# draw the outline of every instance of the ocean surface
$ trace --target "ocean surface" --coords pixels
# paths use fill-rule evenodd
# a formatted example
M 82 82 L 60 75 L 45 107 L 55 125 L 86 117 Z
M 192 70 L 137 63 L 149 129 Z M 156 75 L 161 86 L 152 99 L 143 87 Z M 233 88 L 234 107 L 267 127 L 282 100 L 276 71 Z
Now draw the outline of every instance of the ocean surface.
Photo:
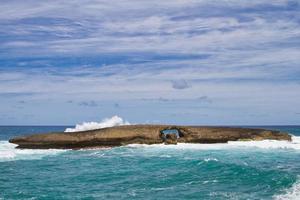
M 294 135 L 293 142 L 275 141 L 245 142 L 231 142 L 227 144 L 194 144 L 162 145 L 132 145 L 116 148 L 96 150 L 23 150 L 15 149 L 13 144 L 8 143 L 8 139 L 14 136 L 53 131 L 63 131 L 67 127 L 42 127 L 0 126 L 0 199 L 110 199 L 203 199 L 207 200 L 240 199 L 277 199 L 300 200 L 300 126 L 288 126 L 268 127 L 266 128 L 286 131 Z

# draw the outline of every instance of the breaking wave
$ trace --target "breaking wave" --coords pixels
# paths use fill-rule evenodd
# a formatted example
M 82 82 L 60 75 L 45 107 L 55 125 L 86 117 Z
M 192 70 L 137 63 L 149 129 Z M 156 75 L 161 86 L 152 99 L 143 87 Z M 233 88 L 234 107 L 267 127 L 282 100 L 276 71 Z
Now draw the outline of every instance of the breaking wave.
M 15 148 L 17 145 L 10 143 L 7 141 L 0 141 L 0 162 L 3 162 L 17 160 L 27 160 L 40 159 L 45 156 L 54 155 L 67 151 L 68 150 L 60 150 L 52 149 L 42 150 L 22 149 L 17 149 Z
M 300 198 L 300 181 L 298 178 L 297 182 L 295 182 L 291 188 L 287 189 L 285 194 L 278 195 L 273 198 L 276 200 L 299 200 Z
M 208 157 L 210 158 L 205 158 L 204 160 L 205 162 L 216 161 L 214 162 L 220 161 L 216 158 L 212 158 Z
M 68 128 L 64 131 L 67 132 L 74 132 L 91 130 L 104 128 L 109 127 L 124 125 L 130 125 L 130 123 L 129 122 L 122 119 L 121 117 L 117 116 L 113 116 L 113 117 L 104 119 L 100 122 L 83 122 L 82 124 L 78 124 L 74 127 L 76 128 Z
M 179 143 L 176 145 L 152 144 L 154 145 L 136 144 L 127 145 L 130 147 L 154 147 L 176 149 L 194 149 L 207 150 L 235 148 L 243 147 L 248 148 L 246 147 L 250 148 L 273 149 L 289 149 L 300 150 L 300 136 L 293 136 L 291 142 L 287 141 L 268 140 L 258 141 L 231 141 L 227 143 L 205 144 L 199 144 L 183 143 Z

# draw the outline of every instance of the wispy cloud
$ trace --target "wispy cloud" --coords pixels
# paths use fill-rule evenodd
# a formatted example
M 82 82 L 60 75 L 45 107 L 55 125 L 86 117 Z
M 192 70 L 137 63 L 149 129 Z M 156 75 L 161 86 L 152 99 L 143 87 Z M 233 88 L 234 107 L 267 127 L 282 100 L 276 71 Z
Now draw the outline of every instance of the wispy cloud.
M 188 81 L 181 79 L 183 80 L 173 80 L 172 83 L 172 87 L 175 89 L 181 89 L 179 90 L 188 88 L 191 86 L 186 82 Z
M 93 107 L 97 107 L 99 105 L 94 101 L 81 101 L 83 102 L 79 102 L 78 105 L 81 106 Z
M 31 96 L 35 94 L 36 93 L 28 92 L 1 92 L 0 95 L 0 97 L 7 98 L 18 97 L 27 96 Z
M 57 115 L 51 111 L 57 107 L 74 114 L 74 121 L 82 120 L 79 115 L 93 119 L 94 115 L 84 108 L 100 106 L 104 110 L 98 118 L 114 115 L 108 108 L 123 108 L 112 110 L 129 114 L 130 121 L 143 120 L 172 120 L 178 123 L 180 113 L 184 113 L 187 120 L 199 119 L 213 122 L 221 118 L 225 124 L 227 119 L 239 123 L 257 123 L 256 118 L 251 116 L 272 113 L 272 120 L 261 116 L 262 123 L 278 122 L 282 119 L 289 123 L 300 123 L 294 114 L 279 117 L 281 112 L 294 113 L 292 107 L 299 107 L 300 97 L 298 93 L 300 78 L 300 17 L 299 12 L 300 6 L 298 1 L 277 0 L 273 1 L 261 0 L 246 1 L 224 0 L 219 1 L 195 0 L 155 1 L 126 0 L 118 1 L 91 0 L 62 2 L 57 0 L 47 1 L 28 1 L 14 0 L 1 2 L 0 9 L 0 103 L 5 106 L 0 106 L 0 113 L 8 112 L 15 116 L 22 116 L 31 112 L 36 114 L 44 108 L 52 116 Z M 23 112 L 12 108 L 11 102 L 25 101 Z M 41 119 L 47 122 L 48 117 L 40 112 Z M 144 99 L 156 99 L 151 102 Z

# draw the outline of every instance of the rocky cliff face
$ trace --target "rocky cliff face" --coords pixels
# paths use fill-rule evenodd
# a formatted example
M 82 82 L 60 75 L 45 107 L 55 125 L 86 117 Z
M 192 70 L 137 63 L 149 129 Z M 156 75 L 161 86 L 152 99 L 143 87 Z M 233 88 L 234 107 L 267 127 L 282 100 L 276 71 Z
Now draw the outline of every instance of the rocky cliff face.
M 129 125 L 125 126 L 121 126 L 88 131 L 68 133 L 63 132 L 57 133 L 38 134 L 14 138 L 8 141 L 18 145 L 18 148 L 43 149 L 53 148 L 66 149 L 91 148 L 94 147 L 110 147 L 119 146 L 136 143 L 141 144 L 152 144 L 163 143 L 167 144 L 188 143 L 225 143 L 229 141 L 246 140 L 262 140 L 266 139 L 277 140 L 291 140 L 291 136 L 289 134 L 276 131 L 260 129 L 238 128 L 222 127 L 210 127 L 188 126 L 149 125 Z M 165 134 L 165 130 L 174 130 L 179 134 L 175 135 L 171 133 Z

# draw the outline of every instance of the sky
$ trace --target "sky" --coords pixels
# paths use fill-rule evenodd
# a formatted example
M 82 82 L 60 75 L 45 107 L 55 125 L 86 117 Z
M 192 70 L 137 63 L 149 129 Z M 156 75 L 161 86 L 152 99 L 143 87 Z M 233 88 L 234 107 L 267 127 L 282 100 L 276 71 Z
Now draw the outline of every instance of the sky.
M 82 122 L 96 121 L 116 115 L 132 123 L 215 125 L 300 125 L 300 1 L 286 0 L 153 0 L 79 0 L 62 1 L 54 0 L 1 0 L 0 9 L 0 125 L 71 125 Z

